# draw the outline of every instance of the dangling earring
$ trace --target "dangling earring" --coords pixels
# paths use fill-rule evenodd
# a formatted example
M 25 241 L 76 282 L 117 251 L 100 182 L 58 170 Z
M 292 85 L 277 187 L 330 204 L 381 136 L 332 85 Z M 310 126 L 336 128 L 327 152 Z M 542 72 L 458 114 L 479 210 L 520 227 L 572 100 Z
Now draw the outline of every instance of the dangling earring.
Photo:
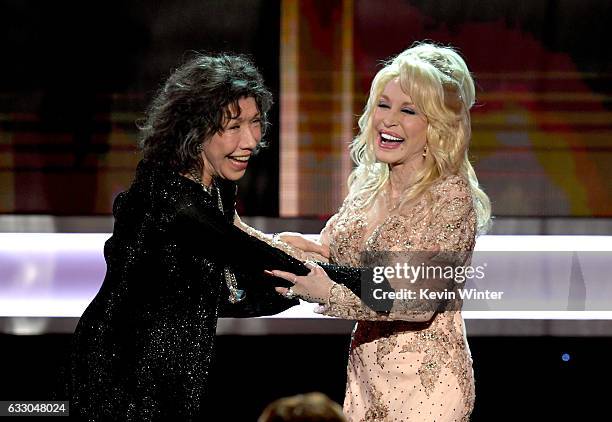
M 427 154 L 427 144 L 425 144 L 422 155 L 423 158 L 426 158 Z
M 200 154 L 202 152 L 203 148 L 203 143 L 202 143 L 198 144 L 198 145 L 196 149 L 197 153 Z

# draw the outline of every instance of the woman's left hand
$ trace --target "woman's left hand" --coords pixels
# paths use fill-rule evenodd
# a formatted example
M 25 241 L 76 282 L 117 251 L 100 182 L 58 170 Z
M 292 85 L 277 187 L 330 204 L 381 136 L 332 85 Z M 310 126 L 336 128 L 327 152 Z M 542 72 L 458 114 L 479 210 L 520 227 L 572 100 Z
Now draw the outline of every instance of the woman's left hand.
M 278 270 L 266 271 L 271 275 L 282 278 L 294 284 L 291 288 L 278 287 L 274 287 L 277 292 L 289 298 L 298 297 L 306 301 L 313 303 L 327 303 L 329 299 L 331 287 L 335 284 L 328 276 L 324 269 L 315 263 L 308 260 L 305 264 L 311 270 L 309 274 L 305 276 L 298 276 L 292 273 Z
M 286 243 L 295 248 L 307 253 L 314 253 L 322 256 L 329 260 L 329 250 L 325 248 L 319 243 L 306 238 L 305 236 L 299 233 L 293 232 L 283 232 L 276 235 L 282 242 Z

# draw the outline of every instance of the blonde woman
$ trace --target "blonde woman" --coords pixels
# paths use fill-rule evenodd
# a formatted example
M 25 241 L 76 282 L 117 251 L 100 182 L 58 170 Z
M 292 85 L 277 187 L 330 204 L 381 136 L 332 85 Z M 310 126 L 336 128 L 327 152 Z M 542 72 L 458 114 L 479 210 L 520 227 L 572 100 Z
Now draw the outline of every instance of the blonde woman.
M 420 42 L 387 62 L 373 80 L 367 105 L 359 122 L 360 132 L 352 144 L 352 157 L 357 165 L 349 178 L 349 194 L 338 212 L 328 221 L 317 244 L 295 236 L 285 236 L 284 240 L 308 252 L 315 252 L 328 258 L 331 263 L 344 266 L 363 267 L 362 252 L 445 253 L 454 266 L 466 265 L 474 247 L 476 235 L 485 231 L 490 221 L 490 201 L 481 188 L 467 155 L 470 138 L 470 109 L 475 100 L 474 82 L 464 61 L 454 49 Z M 460 310 L 460 301 L 453 306 L 431 307 L 417 299 L 395 300 L 386 312 L 378 312 L 367 306 L 358 295 L 354 285 L 334 283 L 319 266 L 306 277 L 279 271 L 273 273 L 294 283 L 290 289 L 278 287 L 277 291 L 286 295 L 313 299 L 324 304 L 323 311 L 326 315 L 357 320 L 350 349 L 344 411 L 350 421 L 464 421 L 469 419 L 474 403 L 474 381 L 471 357 Z

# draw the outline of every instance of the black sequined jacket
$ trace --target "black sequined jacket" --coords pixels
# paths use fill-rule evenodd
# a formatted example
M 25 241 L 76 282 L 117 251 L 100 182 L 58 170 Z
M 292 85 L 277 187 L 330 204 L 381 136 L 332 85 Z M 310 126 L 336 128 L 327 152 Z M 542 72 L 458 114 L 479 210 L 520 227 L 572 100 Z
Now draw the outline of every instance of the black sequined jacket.
M 278 313 L 298 303 L 280 296 L 274 290 L 275 282 L 263 273 L 263 269 L 281 269 L 299 274 L 308 272 L 302 263 L 239 230 L 233 224 L 236 186 L 232 183 L 217 181 L 223 202 L 224 213 L 218 209 L 217 200 L 203 190 L 199 184 L 154 164 L 140 162 L 131 188 L 116 198 L 113 208 L 115 220 L 113 235 L 105 244 L 104 253 L 107 264 L 107 273 L 99 292 L 81 317 L 74 336 L 69 388 L 71 414 L 89 420 L 194 420 L 204 414 L 208 376 L 215 345 L 217 317 L 246 317 Z M 223 273 L 226 264 L 234 271 L 239 287 L 246 291 L 245 300 L 231 305 Z

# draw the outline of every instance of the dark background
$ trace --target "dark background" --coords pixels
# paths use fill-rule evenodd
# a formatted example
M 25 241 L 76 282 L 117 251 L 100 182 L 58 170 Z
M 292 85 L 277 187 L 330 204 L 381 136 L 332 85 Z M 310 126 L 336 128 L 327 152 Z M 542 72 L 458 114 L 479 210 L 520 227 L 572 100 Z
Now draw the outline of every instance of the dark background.
M 156 91 L 175 68 L 195 51 L 212 53 L 225 52 L 249 55 L 257 65 L 277 103 L 279 96 L 279 58 L 280 2 L 276 0 L 147 2 L 143 1 L 53 2 L 27 0 L 0 2 L 0 39 L 3 47 L 0 71 L 0 112 L 5 118 L 0 121 L 0 130 L 3 134 L 0 152 L 14 159 L 0 164 L 0 171 L 14 175 L 13 183 L 3 182 L 0 192 L 14 191 L 14 204 L 0 207 L 0 212 L 19 214 L 87 215 L 109 214 L 114 196 L 129 186 L 138 158 L 136 150 L 137 132 L 135 120 L 141 117 Z M 248 215 L 278 215 L 278 106 L 274 105 L 270 115 L 271 127 L 267 136 L 272 146 L 255 160 L 241 183 L 241 204 Z M 128 141 L 118 145 L 108 139 L 114 134 L 126 134 Z M 109 175 L 119 185 L 110 192 L 104 191 Z
M 129 187 L 138 158 L 136 143 L 138 135 L 135 124 L 162 81 L 193 51 L 246 53 L 254 58 L 278 103 L 271 112 L 270 149 L 255 160 L 241 183 L 239 210 L 242 215 L 276 217 L 279 213 L 279 118 L 281 59 L 281 0 L 188 0 L 169 2 L 125 1 L 1 1 L 0 6 L 0 41 L 2 48 L 0 72 L 0 214 L 46 214 L 58 216 L 109 215 L 115 194 Z M 351 5 L 354 72 L 354 116 L 361 112 L 372 77 L 382 61 L 418 40 L 429 39 L 456 46 L 466 58 L 477 80 L 479 101 L 473 111 L 472 157 L 480 180 L 492 200 L 496 217 L 612 217 L 612 144 L 612 65 L 607 16 L 612 15 L 612 1 L 541 0 L 387 1 L 358 0 L 346 3 L 332 1 L 301 1 L 298 13 L 300 55 L 300 96 L 325 96 L 317 81 L 324 64 L 337 63 L 340 52 L 324 37 L 342 27 L 339 20 L 347 3 Z M 317 120 L 307 123 L 312 116 L 329 115 L 328 102 L 297 114 L 304 132 L 299 134 L 300 155 L 333 167 L 335 162 L 323 160 L 330 147 L 311 143 L 310 139 L 330 138 Z M 315 192 L 313 201 L 327 205 L 297 216 L 314 218 L 333 214 L 337 201 L 327 197 L 335 190 L 312 185 L 312 180 L 331 180 L 306 176 L 297 193 Z M 318 172 L 323 175 L 330 171 L 321 164 Z
M 476 378 L 476 401 L 471 420 L 475 422 L 506 421 L 566 421 L 607 420 L 609 404 L 607 382 L 612 375 L 612 368 L 609 364 L 609 352 L 612 348 L 612 338 L 560 337 L 469 337 Z M 211 399 L 210 420 L 239 421 L 255 421 L 265 406 L 270 402 L 280 397 L 320 390 L 341 404 L 344 396 L 345 372 L 349 335 L 275 335 L 271 336 L 218 336 L 217 364 L 211 378 Z M 1 400 L 47 400 L 54 396 L 61 383 L 70 345 L 71 335 L 10 336 L 0 335 L 1 374 L 0 395 Z M 571 356 L 566 363 L 561 358 L 565 352 Z

